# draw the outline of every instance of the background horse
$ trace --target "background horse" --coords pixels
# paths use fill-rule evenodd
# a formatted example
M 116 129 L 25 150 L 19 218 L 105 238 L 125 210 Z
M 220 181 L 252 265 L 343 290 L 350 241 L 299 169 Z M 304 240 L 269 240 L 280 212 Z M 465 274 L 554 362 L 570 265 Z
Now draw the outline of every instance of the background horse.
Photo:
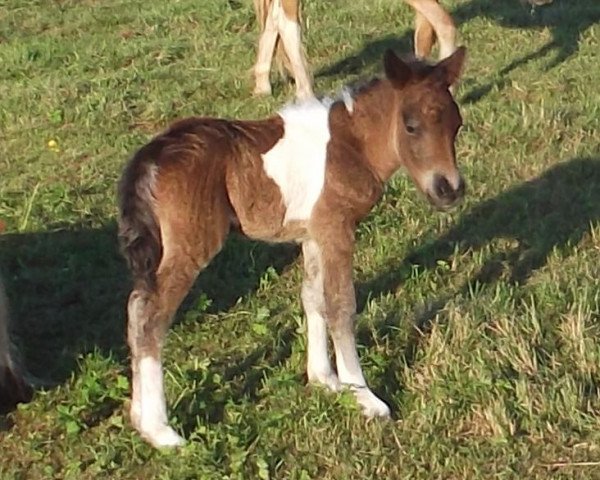
M 296 96 L 301 99 L 313 96 L 312 84 L 302 46 L 300 18 L 300 0 L 254 0 L 255 11 L 260 25 L 261 33 L 258 46 L 257 59 L 254 69 L 255 79 L 254 94 L 271 94 L 269 76 L 273 54 L 276 48 L 278 58 L 295 80 L 296 84 Z M 415 11 L 415 53 L 420 59 L 428 56 L 436 39 L 439 43 L 439 58 L 444 59 L 455 51 L 456 28 L 450 15 L 439 5 L 438 0 L 405 0 Z

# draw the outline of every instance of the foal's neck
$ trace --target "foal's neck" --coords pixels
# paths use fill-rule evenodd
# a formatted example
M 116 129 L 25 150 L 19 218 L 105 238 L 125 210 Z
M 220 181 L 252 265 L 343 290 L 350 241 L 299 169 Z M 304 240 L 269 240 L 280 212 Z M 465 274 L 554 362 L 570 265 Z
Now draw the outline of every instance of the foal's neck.
M 396 113 L 398 109 L 397 102 L 397 96 L 388 80 L 376 80 L 356 93 L 354 99 L 353 112 L 350 117 L 353 133 L 360 142 L 367 162 L 371 170 L 382 183 L 386 182 L 395 172 L 399 167 L 399 154 L 397 146 L 397 135 L 398 121 Z

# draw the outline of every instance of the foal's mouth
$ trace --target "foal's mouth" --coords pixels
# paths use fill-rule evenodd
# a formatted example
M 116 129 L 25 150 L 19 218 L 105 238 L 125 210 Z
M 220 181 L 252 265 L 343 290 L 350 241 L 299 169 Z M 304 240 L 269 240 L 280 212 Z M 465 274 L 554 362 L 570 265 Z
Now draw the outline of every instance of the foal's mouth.
M 457 206 L 461 204 L 464 197 L 460 196 L 453 200 L 449 201 L 442 199 L 437 198 L 430 194 L 431 193 L 426 193 L 426 197 L 428 201 L 437 211 L 444 212 L 448 212 L 454 210 Z

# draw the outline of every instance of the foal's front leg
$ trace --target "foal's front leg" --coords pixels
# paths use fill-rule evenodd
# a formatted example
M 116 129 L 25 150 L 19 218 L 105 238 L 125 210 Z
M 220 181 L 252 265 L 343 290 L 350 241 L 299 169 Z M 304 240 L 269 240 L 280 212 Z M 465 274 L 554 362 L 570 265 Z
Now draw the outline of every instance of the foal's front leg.
M 320 247 L 323 270 L 323 280 L 326 311 L 326 316 L 331 332 L 334 345 L 338 378 L 341 384 L 353 392 L 357 401 L 361 406 L 364 414 L 369 417 L 380 416 L 389 416 L 390 408 L 372 392 L 368 387 L 361 368 L 356 347 L 354 328 L 354 319 L 356 312 L 356 305 L 354 288 L 352 278 L 352 267 L 353 245 L 349 239 L 346 243 L 338 237 L 335 242 L 326 240 Z
M 318 244 L 311 239 L 302 244 L 304 267 L 304 278 L 302 286 L 302 300 L 307 320 L 308 347 L 307 360 L 307 374 L 309 382 L 322 384 L 334 391 L 339 391 L 340 383 L 336 374 L 333 370 L 329 358 L 327 328 L 325 316 L 326 312 L 326 306 L 324 293 L 322 259 Z

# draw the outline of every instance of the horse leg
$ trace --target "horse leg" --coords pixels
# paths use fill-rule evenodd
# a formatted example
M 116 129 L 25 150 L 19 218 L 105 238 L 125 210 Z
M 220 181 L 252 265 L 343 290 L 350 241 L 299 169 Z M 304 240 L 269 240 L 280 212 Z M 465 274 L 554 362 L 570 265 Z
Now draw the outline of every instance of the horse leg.
M 418 58 L 423 59 L 430 55 L 435 39 L 435 33 L 432 26 L 422 14 L 416 11 L 415 20 L 415 24 L 414 43 L 415 53 Z
M 337 376 L 333 370 L 329 359 L 327 330 L 325 317 L 326 307 L 323 286 L 323 273 L 322 262 L 319 247 L 312 239 L 302 243 L 304 266 L 304 278 L 302 286 L 302 301 L 307 320 L 308 352 L 307 357 L 307 374 L 309 382 L 322 384 L 334 391 L 339 390 L 340 384 Z
M 177 309 L 188 292 L 201 269 L 205 267 L 219 250 L 224 242 L 228 229 L 223 221 L 220 231 L 216 225 L 214 234 L 203 243 L 197 241 L 196 235 L 202 236 L 192 226 L 188 226 L 189 230 L 161 228 L 163 240 L 163 256 L 156 275 L 156 287 L 153 292 L 142 288 L 134 289 L 129 298 L 128 309 L 128 340 L 132 357 L 132 390 L 131 419 L 134 426 L 146 440 L 156 447 L 180 446 L 185 442 L 168 424 L 164 388 L 161 352 L 167 331 Z M 188 239 L 189 244 L 183 245 L 182 239 Z M 170 235 L 168 231 L 176 231 L 177 235 Z M 169 240 L 176 239 L 176 243 Z
M 353 239 L 345 240 L 338 235 L 334 237 L 330 235 L 328 239 L 318 243 L 322 260 L 327 321 L 330 328 L 334 346 L 338 378 L 342 385 L 347 386 L 354 394 L 364 413 L 368 417 L 381 416 L 389 416 L 390 412 L 389 407 L 372 392 L 367 385 L 361 368 L 356 346 L 354 330 L 354 319 L 356 311 L 355 295 L 352 277 Z
M 439 5 L 438 0 L 404 0 L 419 14 L 429 23 L 434 31 L 440 46 L 439 53 L 439 58 L 443 59 L 451 55 L 456 49 L 456 28 L 452 19 L 443 7 Z M 427 40 L 421 38 L 417 40 L 424 43 L 424 48 L 423 52 L 416 52 L 420 57 L 422 53 L 429 53 L 425 51 L 428 43 L 433 44 L 433 39 Z M 417 22 L 421 21 L 417 14 Z M 418 35 L 425 35 L 424 32 Z M 422 29 L 427 27 L 420 26 Z
M 308 72 L 307 63 L 303 51 L 301 37 L 301 29 L 299 15 L 299 0 L 281 0 L 282 10 L 277 15 L 277 23 L 278 31 L 286 53 L 289 59 L 290 65 L 296 84 L 296 97 L 299 99 L 306 99 L 314 97 L 311 78 Z
M 257 58 L 254 68 L 255 82 L 254 95 L 271 95 L 271 86 L 269 77 L 272 59 L 278 35 L 278 30 L 276 20 L 276 2 L 266 2 L 269 5 L 267 11 L 256 9 L 258 16 L 265 15 L 267 16 L 258 19 L 261 26 L 261 34 L 258 47 Z

